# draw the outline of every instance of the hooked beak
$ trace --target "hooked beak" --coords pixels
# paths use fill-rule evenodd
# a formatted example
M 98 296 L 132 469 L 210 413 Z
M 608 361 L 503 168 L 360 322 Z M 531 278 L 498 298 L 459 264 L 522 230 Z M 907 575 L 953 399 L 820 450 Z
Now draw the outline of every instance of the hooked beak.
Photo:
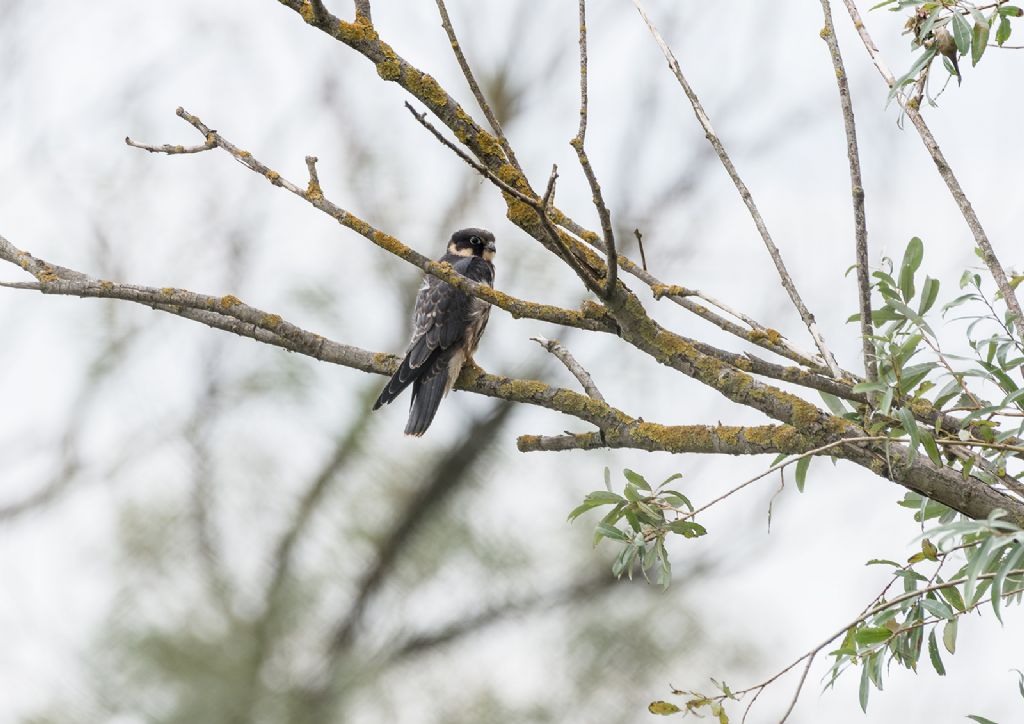
M 485 247 L 485 251 L 490 253 L 492 255 L 496 254 L 496 246 L 494 241 L 489 241 Z

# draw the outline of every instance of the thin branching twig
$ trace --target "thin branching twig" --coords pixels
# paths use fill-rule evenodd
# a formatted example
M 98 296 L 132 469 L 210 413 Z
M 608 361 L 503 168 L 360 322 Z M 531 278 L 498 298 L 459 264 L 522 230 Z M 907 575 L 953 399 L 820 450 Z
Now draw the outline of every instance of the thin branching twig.
M 901 98 L 905 112 L 912 122 L 934 163 L 938 172 L 952 195 L 974 238 L 983 260 L 993 277 L 1007 306 L 1015 318 L 1018 327 L 1024 323 L 1021 307 L 1004 269 L 996 256 L 993 248 L 971 204 L 918 107 Z M 843 0 L 853 23 L 871 59 L 889 88 L 895 84 L 895 78 L 883 60 L 880 52 L 864 25 L 854 0 Z
M 508 160 L 522 176 L 526 176 L 506 136 L 498 119 L 491 108 L 477 82 L 456 35 L 445 5 L 444 0 L 436 0 L 443 27 L 449 39 L 453 51 L 468 84 L 476 100 L 499 142 Z
M 826 365 L 833 376 L 839 378 L 842 374 L 837 364 L 817 326 L 814 316 L 810 313 L 796 289 L 795 285 L 784 264 L 779 251 L 773 240 L 748 188 L 739 175 L 737 170 L 715 130 L 697 95 L 686 79 L 674 54 L 645 11 L 640 0 L 632 1 L 667 60 L 671 70 L 685 93 L 705 134 L 737 189 L 778 271 L 781 282 L 813 339 Z
M 854 113 L 847 75 L 835 31 L 829 0 L 820 0 L 824 18 L 824 25 L 821 34 L 829 49 L 838 88 L 846 138 L 855 226 L 855 253 L 863 356 L 866 380 L 875 382 L 879 376 L 874 345 L 872 338 L 874 333 L 871 314 L 870 281 L 865 200 Z M 868 393 L 870 399 L 878 393 Z
M 579 114 L 580 120 L 576 136 L 569 142 L 576 152 L 578 159 L 592 192 L 592 201 L 598 213 L 601 226 L 608 269 L 602 296 L 609 299 L 614 292 L 617 278 L 618 264 L 615 239 L 611 221 L 610 213 L 604 200 L 600 185 L 585 150 L 585 139 L 588 117 L 588 73 L 586 11 L 586 0 L 579 0 L 579 56 L 580 78 L 580 105 Z

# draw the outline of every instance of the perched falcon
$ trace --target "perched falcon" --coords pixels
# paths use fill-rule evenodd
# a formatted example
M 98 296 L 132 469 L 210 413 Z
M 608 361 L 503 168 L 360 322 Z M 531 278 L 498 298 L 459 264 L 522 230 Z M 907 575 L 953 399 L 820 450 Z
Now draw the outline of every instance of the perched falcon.
M 457 289 L 437 277 L 427 275 L 417 294 L 414 310 L 412 339 L 398 370 L 388 383 L 373 406 L 374 410 L 393 401 L 408 385 L 412 384 L 412 399 L 405 435 L 421 436 L 430 426 L 441 400 L 452 389 L 465 362 L 474 363 L 472 358 L 488 320 L 490 304 Z M 437 261 L 448 263 L 459 273 L 474 281 L 493 286 L 495 271 L 492 261 L 496 252 L 494 234 L 482 229 L 468 228 L 454 233 L 449 241 L 446 254 Z

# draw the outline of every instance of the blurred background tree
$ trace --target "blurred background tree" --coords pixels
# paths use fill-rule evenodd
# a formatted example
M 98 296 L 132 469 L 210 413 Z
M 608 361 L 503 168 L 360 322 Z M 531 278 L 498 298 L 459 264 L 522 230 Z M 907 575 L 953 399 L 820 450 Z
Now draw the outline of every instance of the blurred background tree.
M 549 415 L 455 394 L 426 441 L 399 440 L 403 410 L 367 416 L 379 381 L 113 302 L 39 301 L 4 295 L 3 420 L 5 578 L 11 581 L 3 706 L 16 718 L 44 721 L 634 721 L 652 697 L 714 669 L 744 677 L 767 667 L 757 649 L 802 651 L 815 631 L 765 631 L 759 613 L 730 616 L 736 601 L 800 576 L 807 559 L 764 569 L 766 489 L 754 505 L 719 515 L 730 536 L 685 547 L 670 591 L 613 581 L 584 528 L 564 525 L 565 512 L 600 479 L 601 468 L 636 461 L 639 452 L 556 459 L 515 454 L 514 431 L 552 424 Z M 167 162 L 122 148 L 121 137 L 180 138 L 181 130 L 167 111 L 180 104 L 215 118 L 299 178 L 303 154 L 318 154 L 322 183 L 369 219 L 435 257 L 451 229 L 473 223 L 495 229 L 501 244 L 499 284 L 570 307 L 580 301 L 575 280 L 505 220 L 501 202 L 401 112 L 401 95 L 331 42 L 307 32 L 275 4 L 185 2 L 178 8 L 62 8 L 56 3 L 9 0 L 0 11 L 0 95 L 11 112 L 0 126 L 0 147 L 11 171 L 0 179 L 4 232 L 40 253 L 106 278 L 232 292 L 337 338 L 375 349 L 400 350 L 418 274 L 209 154 Z M 642 227 L 648 254 L 664 278 L 694 278 L 737 294 L 762 266 L 733 196 L 676 93 L 665 92 L 663 63 L 628 7 L 592 9 L 592 157 L 599 163 L 621 240 Z M 846 212 L 841 145 L 815 14 L 761 7 L 736 13 L 726 34 L 713 7 L 666 8 L 663 33 L 684 39 L 707 64 L 696 70 L 721 133 L 728 133 L 794 249 L 820 236 Z M 568 170 L 576 118 L 575 8 L 451 4 L 479 79 L 528 170 L 542 176 L 553 159 Z M 592 362 L 607 396 L 629 400 L 635 413 L 692 421 L 716 415 L 716 396 L 640 366 L 606 340 L 582 340 L 575 353 Z M 374 20 L 412 58 L 425 58 L 447 89 L 463 88 L 432 6 L 378 3 Z M 569 380 L 528 337 L 558 335 L 549 325 L 495 316 L 480 356 L 484 365 L 507 374 Z M 815 529 L 844 539 L 835 517 L 855 499 L 865 519 L 899 521 L 890 492 L 869 503 L 847 485 L 822 496 Z M 906 241 L 901 216 L 915 217 L 914 233 L 945 230 L 950 218 L 932 208 L 926 180 L 921 195 L 877 212 L 894 245 Z M 679 460 L 660 454 L 645 465 L 724 489 L 761 464 Z M 796 262 L 814 296 L 830 300 L 848 257 Z M 875 159 L 901 154 L 892 117 L 865 123 Z M 845 574 L 831 589 L 800 590 L 805 607 L 875 585 Z M 915 174 L 875 165 L 868 182 L 897 196 Z M 586 203 L 590 193 L 581 177 L 560 180 L 560 204 Z M 818 316 L 835 329 L 856 308 L 852 283 L 848 298 Z M 800 93 L 788 90 L 803 53 L 814 57 L 815 75 Z M 766 318 L 785 318 L 786 300 L 777 288 L 758 300 Z M 795 509 L 776 551 L 807 544 Z M 879 550 L 830 551 L 835 569 Z M 867 78 L 862 96 L 880 106 L 886 94 Z M 774 530 L 788 517 L 786 496 L 776 501 Z M 650 399 L 635 394 L 640 384 L 667 391 Z M 54 48 L 57 17 L 68 35 Z M 815 159 L 822 144 L 834 151 L 828 162 Z M 774 37 L 805 38 L 779 49 Z M 760 83 L 749 84 L 752 56 Z M 779 328 L 797 335 L 799 319 Z

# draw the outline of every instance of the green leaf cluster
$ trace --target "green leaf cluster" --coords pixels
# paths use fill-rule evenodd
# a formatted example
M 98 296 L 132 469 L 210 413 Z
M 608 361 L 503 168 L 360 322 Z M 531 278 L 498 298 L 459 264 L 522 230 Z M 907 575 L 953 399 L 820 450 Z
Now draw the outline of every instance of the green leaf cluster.
M 920 83 L 925 96 L 929 69 L 936 56 L 942 56 L 944 65 L 951 77 L 960 77 L 958 58 L 970 56 L 972 66 L 977 66 L 991 43 L 993 28 L 996 46 L 1002 46 L 1010 38 L 1013 30 L 1011 19 L 1021 17 L 1024 13 L 1020 7 L 1000 2 L 991 7 L 979 6 L 965 0 L 883 0 L 870 9 L 886 8 L 893 12 L 913 10 L 905 24 L 904 34 L 911 35 L 911 49 L 923 49 L 907 71 L 897 78 L 890 89 L 889 100 L 895 99 L 904 87 Z M 934 105 L 933 99 L 928 95 L 928 100 Z
M 892 566 L 893 580 L 866 613 L 847 629 L 839 647 L 830 653 L 833 661 L 826 687 L 830 687 L 846 669 L 860 666 L 861 671 L 859 693 L 860 706 L 866 711 L 871 688 L 883 690 L 884 677 L 893 664 L 916 671 L 925 651 L 931 667 L 941 676 L 946 675 L 942 651 L 949 655 L 956 654 L 959 617 L 977 610 L 988 601 L 998 621 L 1002 622 L 1002 607 L 1008 604 L 1020 604 L 1024 591 L 1024 530 L 1001 519 L 1000 512 L 983 521 L 953 520 L 931 529 L 921 540 L 921 549 L 902 564 L 889 560 L 872 559 L 867 565 Z M 906 506 L 921 505 L 921 517 L 947 517 L 945 512 L 927 509 L 931 502 L 919 497 L 918 501 L 906 500 Z M 944 577 L 941 571 L 952 562 L 962 563 L 958 569 Z M 891 592 L 893 583 L 902 583 L 902 592 Z
M 655 581 L 667 589 L 671 579 L 671 566 L 664 541 L 672 533 L 689 539 L 706 535 L 706 528 L 693 520 L 694 508 L 689 498 L 679 491 L 665 486 L 683 476 L 679 473 L 672 475 L 657 486 L 653 486 L 641 475 L 629 469 L 622 471 L 626 481 L 621 494 L 612 490 L 610 469 L 604 468 L 605 489 L 588 493 L 582 503 L 567 516 L 570 522 L 589 510 L 605 506 L 612 506 L 595 527 L 594 546 L 606 539 L 620 545 L 621 549 L 612 566 L 612 572 L 617 578 L 625 574 L 631 579 L 637 569 L 650 582 L 650 571 L 656 571 Z

